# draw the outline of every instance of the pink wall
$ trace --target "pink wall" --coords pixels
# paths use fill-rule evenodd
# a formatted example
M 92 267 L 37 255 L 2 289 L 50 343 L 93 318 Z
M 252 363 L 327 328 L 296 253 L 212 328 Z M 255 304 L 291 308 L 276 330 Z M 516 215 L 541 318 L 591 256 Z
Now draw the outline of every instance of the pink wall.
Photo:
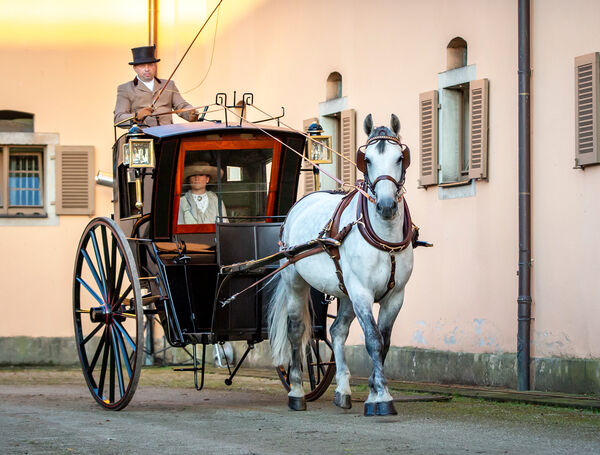
M 253 91 L 258 106 L 272 113 L 286 107 L 286 122 L 300 129 L 303 120 L 318 114 L 318 103 L 325 100 L 325 82 L 331 71 L 341 72 L 348 107 L 356 109 L 359 126 L 369 112 L 377 123 L 387 123 L 392 112 L 400 116 L 403 138 L 413 151 L 413 163 L 407 174 L 407 198 L 415 222 L 421 227 L 421 237 L 436 244 L 435 248 L 415 250 L 415 268 L 393 336 L 393 345 L 478 353 L 516 351 L 518 242 L 517 127 L 517 2 L 479 1 L 401 1 L 361 2 L 305 2 L 275 1 L 223 2 L 213 62 L 205 83 L 184 96 L 194 105 L 213 103 L 215 92 Z M 532 1 L 533 127 L 533 317 L 534 356 L 600 357 L 600 347 L 593 340 L 594 328 L 600 324 L 600 291 L 594 282 L 600 271 L 600 237 L 596 233 L 600 217 L 600 205 L 593 199 L 600 191 L 600 166 L 582 171 L 574 169 L 573 57 L 600 50 L 600 35 L 596 32 L 600 6 L 594 0 L 565 2 Z M 97 169 L 110 170 L 111 123 L 116 85 L 131 77 L 129 47 L 146 43 L 145 15 L 129 26 L 114 22 L 98 36 L 110 36 L 105 45 L 102 39 L 75 42 L 5 41 L 2 34 L 0 53 L 9 82 L 0 89 L 0 108 L 36 112 L 36 131 L 59 132 L 61 144 L 95 144 Z M 458 35 L 468 42 L 468 65 L 476 65 L 476 77 L 490 79 L 489 181 L 476 183 L 476 197 L 440 201 L 437 188 L 418 189 L 418 95 L 438 87 L 437 74 L 445 70 L 447 43 Z M 43 228 L 0 228 L 0 274 L 2 281 L 0 335 L 71 336 L 70 287 L 75 246 L 87 217 L 60 217 L 60 226 Z M 167 78 L 214 2 L 194 6 L 162 0 L 159 40 L 160 75 Z M 214 27 L 211 23 L 174 78 L 183 93 L 199 84 L 209 65 Z M 98 216 L 110 214 L 110 191 L 100 186 L 96 191 Z M 361 331 L 355 325 L 348 342 L 361 344 Z M 52 322 L 37 308 L 52 308 Z M 366 140 L 360 127 L 357 142 Z M 23 27 L 33 26 L 23 17 Z

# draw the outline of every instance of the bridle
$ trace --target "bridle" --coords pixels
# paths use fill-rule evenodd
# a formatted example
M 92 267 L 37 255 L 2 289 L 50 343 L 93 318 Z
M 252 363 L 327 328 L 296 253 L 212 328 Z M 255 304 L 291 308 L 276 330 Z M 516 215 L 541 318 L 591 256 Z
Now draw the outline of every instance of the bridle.
M 396 196 L 398 200 L 402 199 L 406 170 L 410 164 L 410 150 L 407 145 L 402 143 L 398 137 L 394 136 L 382 135 L 369 138 L 366 144 L 362 145 L 357 151 L 356 166 L 364 175 L 364 180 L 366 188 L 371 190 L 372 193 L 375 194 L 375 187 L 377 183 L 383 180 L 389 180 L 396 186 Z M 379 175 L 372 183 L 368 174 L 366 158 L 365 157 L 365 149 L 374 143 L 383 140 L 395 143 L 401 147 L 402 151 L 402 171 L 401 178 L 399 182 L 390 175 Z

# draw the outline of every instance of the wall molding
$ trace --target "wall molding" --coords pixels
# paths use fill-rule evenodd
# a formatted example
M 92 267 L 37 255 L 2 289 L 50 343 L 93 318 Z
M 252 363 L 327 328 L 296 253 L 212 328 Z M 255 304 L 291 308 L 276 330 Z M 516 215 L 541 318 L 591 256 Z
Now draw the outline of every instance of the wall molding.
M 516 353 L 478 353 L 439 351 L 408 347 L 398 347 L 392 346 L 388 355 L 385 370 L 389 379 L 423 382 L 498 387 L 516 389 L 517 384 Z M 598 393 L 600 389 L 600 358 L 583 359 L 582 358 L 532 358 L 532 390 L 572 393 Z M 0 366 L 25 366 L 29 365 L 52 366 L 72 366 L 80 365 L 73 337 L 26 337 L 0 337 Z M 346 355 L 351 374 L 358 377 L 368 377 L 371 373 L 371 361 L 363 345 L 346 346 Z M 244 367 L 273 369 L 270 358 L 270 346 L 267 341 L 256 345 L 247 358 Z M 168 361 L 185 361 L 190 358 L 180 349 L 173 349 L 169 354 Z M 246 342 L 234 342 L 235 358 L 239 360 L 246 347 Z M 207 361 L 211 362 L 213 350 L 209 348 L 207 352 Z

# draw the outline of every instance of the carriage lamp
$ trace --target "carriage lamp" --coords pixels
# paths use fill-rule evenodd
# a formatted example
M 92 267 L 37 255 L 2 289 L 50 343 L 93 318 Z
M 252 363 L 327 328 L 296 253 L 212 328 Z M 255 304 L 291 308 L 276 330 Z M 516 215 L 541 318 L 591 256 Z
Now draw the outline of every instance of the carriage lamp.
M 331 142 L 332 144 L 331 136 L 327 135 L 322 135 L 323 130 L 320 124 L 314 121 L 308 128 L 308 133 L 310 137 L 308 144 L 308 158 L 313 162 L 319 164 L 328 164 L 332 163 Z
M 132 138 L 128 142 L 129 148 L 129 166 L 135 168 L 139 168 L 154 167 L 154 144 L 152 139 Z
M 314 122 L 309 126 L 307 131 L 310 137 L 307 143 L 307 157 L 312 163 L 319 164 L 327 164 L 332 163 L 331 144 L 331 136 L 323 135 L 323 128 L 318 122 Z M 318 192 L 320 188 L 319 169 L 313 166 L 313 172 L 315 188 Z
M 123 156 L 123 164 L 127 166 L 129 165 L 130 161 L 130 152 L 129 143 L 125 143 L 122 148 L 123 152 L 122 154 Z

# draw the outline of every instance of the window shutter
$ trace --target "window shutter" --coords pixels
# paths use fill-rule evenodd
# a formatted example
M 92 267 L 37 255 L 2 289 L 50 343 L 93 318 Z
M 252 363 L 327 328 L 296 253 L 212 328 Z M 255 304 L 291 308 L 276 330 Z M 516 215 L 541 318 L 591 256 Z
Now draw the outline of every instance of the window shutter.
M 302 169 L 309 169 L 311 170 L 302 171 L 302 177 L 304 184 L 304 195 L 315 191 L 315 182 L 314 175 L 311 171 L 313 167 L 307 160 L 302 160 Z M 314 117 L 303 121 L 303 130 L 306 134 L 309 126 L 314 122 L 318 122 L 318 118 Z M 308 146 L 308 139 L 307 141 L 307 148 Z
M 56 146 L 56 213 L 60 215 L 92 215 L 94 211 L 94 146 Z
M 598 145 L 598 131 L 599 127 L 597 109 L 599 98 L 598 88 L 599 78 L 599 65 L 600 53 L 597 52 L 581 56 L 575 58 L 575 96 L 576 104 L 575 108 L 576 116 L 575 134 L 576 138 L 576 154 L 575 158 L 577 166 L 583 166 L 589 164 L 600 162 L 600 151 Z
M 345 184 L 354 185 L 357 178 L 355 165 L 351 164 L 356 161 L 356 112 L 353 108 L 347 110 L 341 111 L 340 121 L 341 139 L 341 153 L 343 157 L 348 159 L 339 158 L 340 162 L 341 179 Z
M 476 179 L 487 179 L 488 143 L 488 79 L 470 81 L 470 94 L 469 98 L 470 102 L 469 111 L 470 131 L 469 178 Z
M 420 155 L 419 186 L 424 187 L 438 184 L 438 178 L 438 92 L 435 90 L 429 92 L 421 93 L 419 97 L 419 119 L 420 141 Z

